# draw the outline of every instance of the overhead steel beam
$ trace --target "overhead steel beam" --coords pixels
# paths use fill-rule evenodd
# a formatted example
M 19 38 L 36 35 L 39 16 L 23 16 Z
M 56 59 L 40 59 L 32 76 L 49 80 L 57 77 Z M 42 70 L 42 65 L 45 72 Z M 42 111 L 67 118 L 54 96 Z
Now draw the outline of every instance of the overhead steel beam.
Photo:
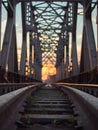
M 8 5 L 9 9 L 8 10 L 9 12 L 13 12 L 14 10 L 13 5 L 14 1 L 12 4 L 12 2 L 8 0 Z
M 17 0 L 17 2 L 31 2 L 35 1 L 40 2 L 82 2 L 84 0 Z

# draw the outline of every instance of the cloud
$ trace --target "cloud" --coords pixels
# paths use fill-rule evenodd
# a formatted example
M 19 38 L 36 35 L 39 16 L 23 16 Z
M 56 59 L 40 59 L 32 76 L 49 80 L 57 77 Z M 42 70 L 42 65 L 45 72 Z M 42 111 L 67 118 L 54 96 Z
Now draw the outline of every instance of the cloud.
M 93 23 L 96 24 L 96 17 L 93 17 L 92 20 Z
M 22 25 L 17 22 L 16 25 L 17 31 L 21 33 L 22 31 Z
M 17 47 L 20 48 L 21 48 L 22 42 L 22 28 L 17 22 L 16 25 L 16 31 L 17 43 Z
M 17 41 L 17 45 L 20 49 L 21 46 L 22 40 L 22 29 L 20 25 L 18 24 L 16 24 L 16 31 Z M 5 31 L 6 25 L 7 20 L 2 20 L 1 27 L 1 44 L 3 41 Z
M 1 24 L 1 32 L 3 35 L 5 31 L 6 23 L 8 21 L 4 20 L 3 20 Z
M 7 20 L 6 22 L 6 20 L 2 20 L 1 25 L 1 48 L 2 46 L 3 40 L 5 31 L 6 25 Z
M 78 41 L 80 39 L 82 39 L 82 34 L 78 34 L 77 37 Z

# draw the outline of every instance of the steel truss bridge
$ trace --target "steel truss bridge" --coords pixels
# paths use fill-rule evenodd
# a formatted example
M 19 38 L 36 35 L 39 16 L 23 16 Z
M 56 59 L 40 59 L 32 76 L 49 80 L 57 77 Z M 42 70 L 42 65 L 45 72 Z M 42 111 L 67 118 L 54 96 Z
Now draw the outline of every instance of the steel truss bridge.
M 35 0 L 37 1 L 31 0 L 0 0 L 0 28 L 1 31 L 2 14 L 3 8 L 5 8 L 7 16 L 6 22 L 6 26 L 0 54 L 1 79 L 1 82 L 21 82 L 26 80 L 30 81 L 34 79 L 36 81 L 41 81 L 41 72 L 43 65 L 48 64 L 48 62 L 56 67 L 57 72 L 55 76 L 55 81 L 69 81 L 89 83 L 97 81 L 96 77 L 97 73 L 97 64 L 98 59 L 96 46 L 95 35 L 97 35 L 97 43 L 98 41 L 98 0 L 60 0 L 62 1 L 56 0 Z M 17 49 L 17 45 L 20 44 L 17 37 L 16 32 L 17 25 L 16 24 L 16 14 L 17 8 L 16 8 L 18 4 L 20 4 L 21 12 L 18 11 L 18 13 L 21 13 L 22 29 L 22 39 L 21 56 L 20 63 L 18 62 Z M 80 28 L 82 38 L 81 39 L 81 56 L 79 62 L 78 55 L 78 49 L 77 36 L 78 38 L 77 32 L 78 28 L 77 23 L 80 15 L 82 18 L 82 20 L 80 23 L 84 24 Z M 93 12 L 95 9 L 96 15 L 94 18 L 96 18 L 96 26 L 97 30 L 94 34 L 93 24 L 92 26 Z M 29 55 L 27 59 L 27 41 L 29 41 Z M 2 31 L 0 33 L 0 42 L 1 38 Z M 29 69 L 29 76 L 26 74 Z
M 98 62 L 98 0 L 0 0 L 0 130 L 68 130 L 98 130 Z M 55 75 L 50 75 L 50 80 L 48 80 L 48 83 L 41 83 L 42 71 L 43 67 L 47 67 L 47 64 L 50 68 L 46 71 L 56 69 Z M 22 42 L 18 34 L 20 30 Z M 18 23 L 23 25 L 18 27 Z M 21 52 L 21 56 L 19 55 L 19 51 Z M 79 46 L 82 50 L 80 52 Z M 4 27 L 5 22 L 6 26 Z

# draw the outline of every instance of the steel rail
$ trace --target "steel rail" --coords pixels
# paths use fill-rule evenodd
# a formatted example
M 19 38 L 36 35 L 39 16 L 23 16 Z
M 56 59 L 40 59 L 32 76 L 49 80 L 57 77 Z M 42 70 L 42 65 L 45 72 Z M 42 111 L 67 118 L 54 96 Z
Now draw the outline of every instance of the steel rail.
M 71 86 L 75 87 L 73 86 L 78 87 L 82 86 L 86 87 L 88 86 L 89 87 L 98 87 L 98 85 L 96 84 L 84 84 L 72 83 L 66 83 L 60 82 L 56 84 L 68 85 L 66 86 Z
M 56 87 L 61 90 L 66 94 L 68 94 L 68 95 L 72 101 L 75 106 L 76 110 L 77 109 L 78 118 L 80 118 L 77 120 L 81 122 L 82 119 L 82 126 L 87 130 L 97 130 L 98 128 L 98 98 L 95 97 L 85 93 L 81 91 L 71 87 L 69 87 L 65 85 L 58 84 L 54 84 L 53 87 L 55 86 Z M 24 88 L 19 89 L 17 90 L 4 95 L 0 96 L 0 130 L 6 130 L 11 129 L 9 130 L 14 130 L 16 129 L 15 122 L 18 118 L 19 120 L 19 111 L 22 110 L 22 106 L 24 101 L 27 96 L 27 94 L 30 94 L 33 90 L 33 92 L 44 84 L 40 84 L 38 85 L 34 85 L 28 86 Z M 80 124 L 81 126 L 81 123 Z
M 98 97 L 98 85 L 96 84 L 83 84 L 69 83 L 56 83 L 58 84 L 70 86 L 70 87 L 78 89 L 90 94 L 91 95 L 96 96 L 94 97 Z
M 97 130 L 98 128 L 98 98 L 97 98 L 93 96 L 83 92 L 74 88 L 66 86 L 67 85 L 60 85 L 57 87 L 63 90 L 63 91 L 69 95 L 70 95 L 71 99 L 73 99 L 75 102 L 75 106 L 77 106 L 78 110 L 78 112 L 77 112 L 80 116 L 81 119 L 82 117 L 82 122 L 83 120 L 82 125 L 88 130 L 88 129 L 91 130 Z
M 31 91 L 35 91 L 39 86 L 40 88 L 40 85 L 32 85 L 28 86 L 24 88 L 19 89 L 14 91 L 1 96 L 0 97 L 0 130 L 9 130 L 7 129 L 14 130 L 15 128 L 15 119 L 17 119 L 19 110 L 22 109 L 22 104 L 27 95 L 31 93 Z M 13 125 L 12 123 L 13 121 Z

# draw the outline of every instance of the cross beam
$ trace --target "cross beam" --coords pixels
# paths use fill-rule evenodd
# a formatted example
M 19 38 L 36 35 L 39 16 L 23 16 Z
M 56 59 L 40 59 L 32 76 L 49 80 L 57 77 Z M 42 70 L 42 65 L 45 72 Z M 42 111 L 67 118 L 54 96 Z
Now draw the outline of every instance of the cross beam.
M 47 2 L 83 2 L 83 0 L 17 0 L 17 2 L 31 2 L 35 1 L 39 2 L 41 1 L 44 2 L 42 1 Z

